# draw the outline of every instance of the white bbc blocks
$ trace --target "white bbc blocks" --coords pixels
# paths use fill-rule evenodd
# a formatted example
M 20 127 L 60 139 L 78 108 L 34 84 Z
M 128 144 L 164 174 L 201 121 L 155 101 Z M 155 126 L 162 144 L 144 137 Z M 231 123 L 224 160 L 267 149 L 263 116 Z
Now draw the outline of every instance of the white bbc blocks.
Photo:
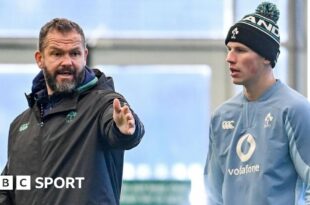
M 13 176 L 0 176 L 0 190 L 13 190 Z
M 30 190 L 31 188 L 31 178 L 30 176 L 26 176 L 18 175 L 20 176 L 16 176 L 16 189 L 19 190 Z
M 24 176 L 20 175 L 15 177 L 15 179 L 14 180 L 13 176 L 9 176 L 3 175 L 5 176 L 0 176 L 0 190 L 13 190 L 14 185 L 16 188 L 16 190 L 30 190 L 31 188 L 31 177 L 29 176 Z
M 81 189 L 83 186 L 83 181 L 86 179 L 83 177 L 66 177 L 64 178 L 60 177 L 54 178 L 56 179 L 49 177 L 39 177 L 35 178 L 34 183 L 32 188 L 31 185 L 31 176 L 27 175 L 18 175 L 14 177 L 13 176 L 3 175 L 4 176 L 0 176 L 0 190 L 31 190 L 31 188 L 40 189 L 46 189 L 50 187 L 53 187 L 57 189 Z

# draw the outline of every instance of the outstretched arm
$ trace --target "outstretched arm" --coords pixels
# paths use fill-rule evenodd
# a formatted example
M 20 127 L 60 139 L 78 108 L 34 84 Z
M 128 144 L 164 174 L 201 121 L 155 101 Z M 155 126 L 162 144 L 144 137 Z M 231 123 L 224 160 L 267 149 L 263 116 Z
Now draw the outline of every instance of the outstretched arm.
M 102 127 L 103 135 L 105 138 L 106 145 L 110 147 L 122 149 L 131 149 L 139 144 L 144 134 L 144 127 L 142 123 L 137 115 L 130 107 L 127 103 L 123 96 L 119 94 L 111 92 L 113 93 L 106 94 L 102 103 L 103 107 L 103 112 L 100 113 L 100 124 Z
M 120 131 L 123 134 L 128 135 L 132 135 L 135 131 L 136 128 L 134 116 L 133 115 L 127 104 L 124 104 L 122 107 L 119 99 L 115 98 L 113 102 L 113 119 L 117 127 Z

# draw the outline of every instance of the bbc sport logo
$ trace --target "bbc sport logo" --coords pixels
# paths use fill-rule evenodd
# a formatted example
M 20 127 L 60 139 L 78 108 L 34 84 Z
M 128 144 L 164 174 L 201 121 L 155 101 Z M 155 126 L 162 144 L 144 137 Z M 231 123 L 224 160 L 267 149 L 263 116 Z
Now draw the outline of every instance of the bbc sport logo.
M 49 177 L 39 177 L 35 178 L 34 182 L 34 187 L 31 187 L 31 176 L 25 175 L 20 175 L 13 177 L 14 176 L 4 175 L 0 177 L 0 190 L 13 190 L 14 188 L 17 190 L 30 190 L 34 188 L 37 189 L 46 189 L 52 186 L 57 189 L 80 189 L 84 186 L 82 186 L 85 179 L 84 177 L 68 177 L 64 178 L 60 177 L 53 178 Z

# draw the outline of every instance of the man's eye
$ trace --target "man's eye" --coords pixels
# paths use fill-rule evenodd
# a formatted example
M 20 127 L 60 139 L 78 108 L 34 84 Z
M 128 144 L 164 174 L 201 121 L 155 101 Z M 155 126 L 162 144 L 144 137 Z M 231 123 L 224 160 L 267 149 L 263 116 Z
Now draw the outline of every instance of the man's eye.
M 76 57 L 77 56 L 81 55 L 80 54 L 80 52 L 72 52 L 71 55 Z
M 236 51 L 239 52 L 246 52 L 246 50 L 242 48 L 236 48 Z
M 62 55 L 61 54 L 60 52 L 52 52 L 51 55 L 54 56 L 58 57 Z

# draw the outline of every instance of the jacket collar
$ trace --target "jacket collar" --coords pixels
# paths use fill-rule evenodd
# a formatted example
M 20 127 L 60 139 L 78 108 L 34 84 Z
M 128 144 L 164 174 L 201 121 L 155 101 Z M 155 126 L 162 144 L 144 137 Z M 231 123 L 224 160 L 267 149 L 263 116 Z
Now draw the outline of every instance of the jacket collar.
M 51 96 L 48 96 L 47 91 L 46 84 L 44 76 L 43 71 L 41 71 L 37 74 L 33 80 L 32 85 L 32 92 L 28 95 L 26 95 L 29 107 L 33 107 L 33 105 L 37 102 L 40 104 L 44 104 L 49 103 L 50 99 L 52 99 L 52 104 L 56 99 L 56 101 L 63 98 L 67 98 L 67 97 L 71 98 L 76 95 L 80 94 L 88 90 L 96 85 L 98 80 L 94 73 L 92 69 L 91 69 L 86 66 L 84 70 L 84 76 L 83 81 L 76 89 L 73 93 L 68 95 L 67 93 L 66 95 L 60 94 L 55 94 Z

